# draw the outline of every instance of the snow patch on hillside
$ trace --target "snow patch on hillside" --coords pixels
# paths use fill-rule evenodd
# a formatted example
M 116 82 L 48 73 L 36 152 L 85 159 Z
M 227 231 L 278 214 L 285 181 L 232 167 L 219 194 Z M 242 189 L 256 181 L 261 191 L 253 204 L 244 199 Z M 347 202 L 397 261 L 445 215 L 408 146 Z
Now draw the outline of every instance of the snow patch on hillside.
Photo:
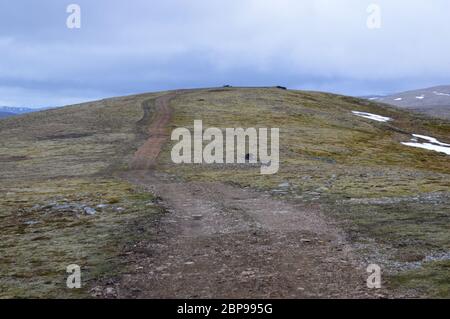
M 442 146 L 446 146 L 450 147 L 450 144 L 443 143 L 439 141 L 435 138 L 427 136 L 417 134 L 413 134 L 413 136 L 417 138 L 426 140 L 434 144 L 437 144 Z
M 442 96 L 450 96 L 450 94 L 448 93 L 444 93 L 435 91 L 433 92 L 435 95 Z
M 392 120 L 391 118 L 382 116 L 380 115 L 364 112 L 354 111 L 352 111 L 353 114 L 357 116 L 380 122 L 387 122 Z
M 435 138 L 427 136 L 417 134 L 413 134 L 413 139 L 412 137 L 411 142 L 402 142 L 403 145 L 413 147 L 425 149 L 434 151 L 447 154 L 448 155 L 450 155 L 450 144 L 443 143 L 438 140 Z M 418 139 L 421 139 L 427 141 L 427 142 L 422 143 L 418 142 Z

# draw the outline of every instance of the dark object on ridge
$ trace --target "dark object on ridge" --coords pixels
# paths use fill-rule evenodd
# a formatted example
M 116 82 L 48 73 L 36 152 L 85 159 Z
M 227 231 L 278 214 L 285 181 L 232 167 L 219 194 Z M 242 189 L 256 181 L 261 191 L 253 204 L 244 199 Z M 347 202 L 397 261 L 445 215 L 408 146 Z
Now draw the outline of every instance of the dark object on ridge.
M 284 90 L 287 90 L 287 87 L 281 86 L 276 86 L 276 88 Z
M 225 85 L 222 87 L 227 88 L 231 88 L 233 86 L 229 85 Z

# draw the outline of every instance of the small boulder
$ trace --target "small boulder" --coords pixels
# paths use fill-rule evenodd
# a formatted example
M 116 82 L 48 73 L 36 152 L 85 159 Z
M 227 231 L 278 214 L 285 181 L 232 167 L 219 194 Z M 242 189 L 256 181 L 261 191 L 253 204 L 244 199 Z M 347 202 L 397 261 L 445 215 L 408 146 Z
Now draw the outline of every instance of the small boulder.
M 33 225 L 40 223 L 37 221 L 32 220 L 24 222 L 25 225 L 30 225 L 28 226 Z
M 84 206 L 84 213 L 87 215 L 95 215 L 97 213 L 96 210 L 91 207 L 86 206 L 85 208 Z

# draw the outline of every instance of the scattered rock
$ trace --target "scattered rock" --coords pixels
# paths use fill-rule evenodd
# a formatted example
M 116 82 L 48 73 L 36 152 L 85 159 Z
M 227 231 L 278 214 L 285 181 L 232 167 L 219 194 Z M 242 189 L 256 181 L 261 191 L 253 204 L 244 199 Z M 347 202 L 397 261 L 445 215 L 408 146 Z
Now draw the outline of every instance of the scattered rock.
M 106 296 L 109 297 L 115 297 L 116 295 L 115 289 L 111 287 L 107 287 L 105 291 Z
M 40 222 L 36 221 L 31 220 L 29 221 L 24 222 L 25 225 L 34 225 L 39 223 Z
M 98 212 L 92 207 L 82 203 L 70 202 L 63 201 L 62 203 L 55 202 L 51 202 L 43 205 L 34 205 L 31 210 L 38 211 L 44 211 L 52 213 L 66 213 L 79 214 L 94 215 Z M 95 207 L 101 209 L 109 206 L 105 204 L 100 204 Z
M 57 203 L 56 203 L 52 202 L 54 203 L 49 203 L 43 206 L 39 207 L 39 208 L 44 210 L 48 209 L 52 209 L 53 207 L 57 205 Z
M 55 210 L 61 211 L 66 210 L 68 210 L 76 208 L 78 208 L 73 205 L 65 204 L 61 204 L 63 205 L 56 205 L 52 208 Z
M 91 207 L 86 206 L 85 208 L 84 206 L 84 213 L 88 215 L 95 215 L 97 213 L 96 210 Z
M 96 287 L 95 287 L 90 290 L 90 294 L 95 297 L 101 297 L 103 292 L 102 288 L 98 286 Z
M 247 271 L 243 271 L 241 274 L 241 276 L 246 277 L 253 277 L 255 274 L 255 272 L 250 270 L 245 270 Z

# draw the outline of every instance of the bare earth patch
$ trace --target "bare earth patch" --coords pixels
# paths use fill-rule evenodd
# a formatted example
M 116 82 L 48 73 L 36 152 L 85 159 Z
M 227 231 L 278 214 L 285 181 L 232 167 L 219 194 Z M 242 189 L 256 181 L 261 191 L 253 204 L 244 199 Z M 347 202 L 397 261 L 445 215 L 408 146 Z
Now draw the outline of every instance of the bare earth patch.
M 317 207 L 300 207 L 276 200 L 265 195 L 248 189 L 244 190 L 220 183 L 180 182 L 165 175 L 148 172 L 137 172 L 126 175 L 130 182 L 147 187 L 149 191 L 161 197 L 167 211 L 158 224 L 157 238 L 154 242 L 142 241 L 134 249 L 134 254 L 129 257 L 131 262 L 136 264 L 135 271 L 124 276 L 118 286 L 118 297 L 125 298 L 307 298 L 319 297 L 358 298 L 387 296 L 385 291 L 370 292 L 365 283 L 367 275 L 352 254 L 349 247 L 337 229 L 323 219 Z

